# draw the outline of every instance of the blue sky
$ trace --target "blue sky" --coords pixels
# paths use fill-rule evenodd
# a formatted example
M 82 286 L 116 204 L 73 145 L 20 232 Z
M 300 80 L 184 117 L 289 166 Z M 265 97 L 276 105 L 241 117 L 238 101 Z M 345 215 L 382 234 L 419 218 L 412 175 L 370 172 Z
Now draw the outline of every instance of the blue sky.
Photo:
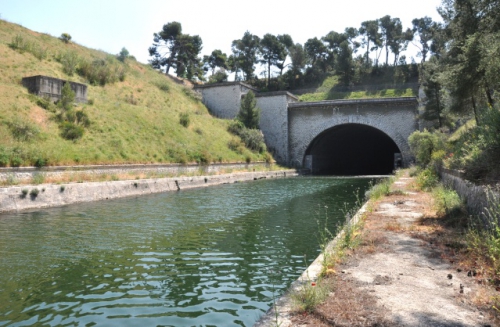
M 168 22 L 177 21 L 182 24 L 183 32 L 201 37 L 204 45 L 203 54 L 208 54 L 215 49 L 220 49 L 230 55 L 232 40 L 241 38 L 246 30 L 261 37 L 266 33 L 277 34 L 290 34 L 295 43 L 305 43 L 309 38 L 325 36 L 330 30 L 341 32 L 347 27 L 359 27 L 362 21 L 376 19 L 388 14 L 400 18 L 405 28 L 411 27 L 411 19 L 429 16 L 439 22 L 440 18 L 436 10 L 441 0 L 349 0 L 313 0 L 301 1 L 267 0 L 241 1 L 219 0 L 206 1 L 198 0 L 143 0 L 139 1 L 125 0 L 0 0 L 0 18 L 23 26 L 36 31 L 58 36 L 65 32 L 70 34 L 74 41 L 85 46 L 116 54 L 124 47 L 140 61 L 146 63 L 149 57 L 147 49 L 152 44 L 154 32 L 158 32 Z M 406 57 L 416 56 L 416 48 L 409 47 Z

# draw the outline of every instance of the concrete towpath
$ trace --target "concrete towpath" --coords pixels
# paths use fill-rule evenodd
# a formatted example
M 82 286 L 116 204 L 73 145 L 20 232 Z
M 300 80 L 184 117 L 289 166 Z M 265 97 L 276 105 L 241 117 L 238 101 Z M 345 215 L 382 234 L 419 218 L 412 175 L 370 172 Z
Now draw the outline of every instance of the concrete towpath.
M 436 238 L 440 235 L 436 216 L 433 210 L 431 194 L 414 190 L 414 180 L 407 176 L 400 176 L 392 186 L 393 194 L 371 204 L 366 213 L 361 245 L 351 252 L 345 261 L 335 268 L 336 274 L 330 278 L 334 285 L 333 290 L 325 302 L 309 314 L 301 313 L 280 312 L 280 318 L 268 320 L 269 326 L 348 326 L 433 326 L 438 327 L 497 326 L 487 309 L 481 309 L 481 301 L 491 295 L 486 287 L 478 284 L 471 274 L 453 265 L 453 256 L 437 245 Z

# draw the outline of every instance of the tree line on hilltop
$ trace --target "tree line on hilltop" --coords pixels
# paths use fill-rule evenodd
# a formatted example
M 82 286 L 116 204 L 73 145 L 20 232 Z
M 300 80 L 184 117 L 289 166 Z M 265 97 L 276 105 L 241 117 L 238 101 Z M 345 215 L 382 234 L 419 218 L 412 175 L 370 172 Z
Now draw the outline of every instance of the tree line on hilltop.
M 443 25 L 433 21 L 430 17 L 417 18 L 412 21 L 412 28 L 404 30 L 400 19 L 387 15 L 382 18 L 363 22 L 359 28 L 349 27 L 340 33 L 332 31 L 320 38 L 316 37 L 308 39 L 304 44 L 295 43 L 289 34 L 275 35 L 267 33 L 262 38 L 247 31 L 242 38 L 232 41 L 232 52 L 229 56 L 217 48 L 208 56 L 201 58 L 202 40 L 200 36 L 184 34 L 180 22 L 170 22 L 164 25 L 161 31 L 154 34 L 154 41 L 149 50 L 151 66 L 169 73 L 173 69 L 178 76 L 193 80 L 216 82 L 228 81 L 228 72 L 234 73 L 235 79 L 255 85 L 259 80 L 256 74 L 256 65 L 260 64 L 265 67 L 263 85 L 258 85 L 268 89 L 295 88 L 317 79 L 320 75 L 331 72 L 338 74 L 342 83 L 347 86 L 355 83 L 360 76 L 372 67 L 406 64 L 406 57 L 402 55 L 411 41 L 419 47 L 419 54 L 425 63 L 429 53 L 434 54 L 442 45 L 441 33 Z M 271 85 L 273 78 L 273 72 L 277 75 L 275 84 Z M 380 57 L 385 49 L 385 59 Z

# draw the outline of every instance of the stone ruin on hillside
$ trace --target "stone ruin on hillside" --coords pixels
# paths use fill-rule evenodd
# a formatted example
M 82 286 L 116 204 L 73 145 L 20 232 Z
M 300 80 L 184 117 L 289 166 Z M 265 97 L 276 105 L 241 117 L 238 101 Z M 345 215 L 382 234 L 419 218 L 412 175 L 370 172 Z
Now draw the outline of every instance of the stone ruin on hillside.
M 50 98 L 50 99 L 55 102 L 61 99 L 61 92 L 63 87 L 65 83 L 69 82 L 72 89 L 75 93 L 75 102 L 86 103 L 87 101 L 87 85 L 79 83 L 67 81 L 61 79 L 40 75 L 35 76 L 27 77 L 22 78 L 22 85 L 27 88 L 29 92 L 38 96 Z

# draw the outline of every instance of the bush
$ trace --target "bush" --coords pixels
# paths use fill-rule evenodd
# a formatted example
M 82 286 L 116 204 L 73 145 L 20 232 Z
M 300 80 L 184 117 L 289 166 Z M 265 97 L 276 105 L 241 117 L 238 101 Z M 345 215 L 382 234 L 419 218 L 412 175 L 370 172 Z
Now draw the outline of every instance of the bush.
M 422 131 L 424 132 L 416 131 L 411 134 L 408 139 L 411 152 L 413 153 L 416 159 L 417 164 L 424 168 L 428 166 L 431 161 L 433 152 L 444 149 L 444 141 L 436 133 L 432 133 L 426 130 Z
M 438 184 L 439 178 L 437 174 L 433 169 L 429 168 L 427 168 L 420 172 L 417 177 L 417 184 L 419 188 L 426 191 L 430 190 Z
M 30 124 L 29 122 L 20 120 L 21 119 L 16 119 L 8 124 L 12 134 L 15 139 L 19 141 L 31 141 L 35 139 L 40 135 L 40 131 L 38 127 Z
M 20 167 L 23 163 L 23 159 L 20 157 L 16 155 L 15 155 L 10 158 L 10 165 L 13 167 Z
M 231 121 L 228 127 L 228 131 L 233 134 L 239 136 L 242 130 L 246 128 L 245 127 L 244 125 L 241 121 L 237 120 L 232 120 L 234 121 Z
M 244 145 L 240 140 L 236 138 L 232 138 L 228 143 L 228 148 L 233 151 L 237 153 L 242 154 L 244 150 Z
M 123 65 L 119 65 L 116 59 L 113 56 L 109 57 L 109 56 L 105 59 L 96 59 L 92 61 L 86 60 L 81 60 L 78 67 L 77 71 L 80 76 L 84 77 L 88 80 L 90 84 L 103 86 L 109 84 L 117 82 L 118 80 L 123 81 L 125 78 L 126 73 Z
M 82 127 L 70 122 L 63 122 L 61 125 L 61 135 L 64 139 L 71 140 L 76 140 L 82 137 L 84 133 L 84 131 L 83 127 Z
M 390 187 L 394 180 L 395 179 L 389 178 L 381 181 L 371 187 L 369 191 L 369 195 L 370 199 L 374 200 L 378 200 L 380 198 L 389 194 L 390 194 Z
M 244 124 L 241 121 L 235 120 L 230 123 L 227 130 L 231 133 L 239 136 L 246 147 L 251 150 L 257 152 L 262 153 L 266 151 L 267 149 L 264 141 L 264 137 L 261 131 L 257 129 L 252 129 L 246 128 Z
M 240 134 L 240 136 L 243 142 L 247 148 L 253 151 L 257 152 L 262 153 L 266 151 L 266 146 L 264 141 L 264 137 L 261 131 L 256 129 L 244 129 Z
M 13 37 L 11 43 L 9 43 L 9 47 L 14 50 L 16 50 L 21 53 L 28 52 L 34 55 L 37 59 L 41 60 L 47 58 L 47 49 L 41 47 L 38 43 L 29 41 L 24 39 L 21 35 L 17 35 Z
M 55 112 L 56 110 L 55 106 L 51 99 L 47 97 L 41 97 L 43 98 L 36 97 L 36 99 L 35 103 L 40 107 L 51 112 Z
M 76 52 L 70 51 L 68 51 L 56 58 L 62 65 L 63 67 L 63 72 L 69 76 L 73 76 L 77 69 L 80 59 Z
M 31 198 L 33 199 L 37 197 L 40 191 L 39 192 L 38 188 L 35 188 L 31 190 L 29 194 L 30 194 Z
M 466 178 L 472 180 L 487 180 L 498 180 L 500 177 L 500 165 L 497 164 L 500 162 L 500 111 L 496 108 L 490 108 L 484 115 L 481 120 L 482 124 L 471 129 L 466 133 L 462 134 L 458 140 L 454 143 L 452 154 L 445 160 L 451 168 L 464 170 Z
M 62 33 L 60 37 L 58 38 L 62 41 L 67 44 L 70 43 L 70 42 L 72 38 L 70 34 L 66 33 Z
M 126 62 L 125 61 L 129 56 L 129 51 L 124 47 L 123 47 L 120 52 L 117 56 L 117 59 L 122 62 Z
M 463 208 L 462 202 L 460 198 L 457 193 L 453 190 L 448 189 L 440 185 L 433 189 L 432 193 L 434 200 L 434 206 L 437 211 L 437 215 L 455 215 L 461 212 Z
M 182 113 L 181 112 L 179 121 L 181 125 L 187 128 L 190 124 L 190 117 L 188 113 Z
M 7 150 L 1 146 L 0 147 L 0 167 L 5 167 L 9 164 L 10 160 L 9 158 L 9 154 Z
M 34 163 L 33 163 L 35 167 L 39 168 L 43 167 L 47 165 L 48 161 L 46 158 L 42 157 L 37 157 L 34 159 Z
M 170 88 L 168 82 L 165 80 L 160 80 L 162 81 L 157 81 L 153 83 L 156 87 L 162 91 L 167 92 L 168 92 Z
M 82 110 L 78 110 L 75 114 L 76 118 L 76 123 L 86 127 L 90 126 L 91 122 L 87 114 L 87 113 Z

